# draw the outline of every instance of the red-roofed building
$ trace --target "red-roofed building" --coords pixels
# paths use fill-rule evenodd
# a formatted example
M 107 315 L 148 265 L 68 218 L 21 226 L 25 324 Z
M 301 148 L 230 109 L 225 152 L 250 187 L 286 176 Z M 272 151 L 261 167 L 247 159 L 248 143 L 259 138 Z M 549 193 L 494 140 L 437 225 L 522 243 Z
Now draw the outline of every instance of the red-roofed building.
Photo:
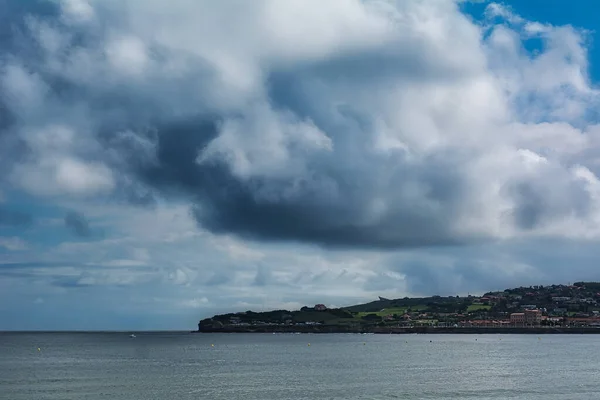
M 512 313 L 510 316 L 510 320 L 511 324 L 520 325 L 526 324 L 525 323 L 525 313 Z

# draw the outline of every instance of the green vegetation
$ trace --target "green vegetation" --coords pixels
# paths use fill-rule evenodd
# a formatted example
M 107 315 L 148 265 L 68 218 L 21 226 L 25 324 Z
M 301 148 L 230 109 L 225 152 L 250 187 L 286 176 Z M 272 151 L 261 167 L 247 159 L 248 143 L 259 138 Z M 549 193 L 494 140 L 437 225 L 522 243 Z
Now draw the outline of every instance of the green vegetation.
M 484 310 L 486 311 L 491 309 L 491 306 L 489 305 L 477 304 L 472 304 L 468 306 L 467 311 L 469 313 Z
M 408 308 L 402 307 L 391 307 L 389 308 L 385 308 L 380 310 L 376 312 L 358 312 L 353 315 L 357 318 L 361 318 L 369 314 L 374 314 L 381 317 L 385 317 L 389 315 L 404 315 L 407 311 Z M 419 310 L 426 309 L 426 305 L 418 308 Z M 413 308 L 416 312 L 418 310 Z

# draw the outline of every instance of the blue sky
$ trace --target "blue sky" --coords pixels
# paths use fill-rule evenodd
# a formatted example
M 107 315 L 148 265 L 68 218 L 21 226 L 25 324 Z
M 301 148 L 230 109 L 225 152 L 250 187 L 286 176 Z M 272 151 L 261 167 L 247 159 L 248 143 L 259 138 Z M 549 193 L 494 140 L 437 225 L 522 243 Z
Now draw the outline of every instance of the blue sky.
M 328 2 L 263 0 L 250 3 L 179 0 L 169 3 L 151 0 L 0 0 L 0 219 L 0 330 L 111 329 L 193 329 L 199 319 L 219 312 L 289 308 L 318 303 L 339 306 L 386 297 L 479 293 L 523 285 L 600 280 L 597 264 L 600 233 L 600 126 L 598 120 L 600 56 L 593 1 L 438 2 L 333 0 Z
M 597 38 L 598 22 L 594 15 L 600 7 L 598 3 L 592 0 L 577 0 L 569 3 L 562 0 L 530 0 L 524 1 L 513 0 L 501 2 L 526 20 L 535 21 L 559 26 L 570 25 L 588 31 L 588 46 L 586 46 L 588 56 L 589 68 L 588 72 L 591 79 L 596 83 L 600 78 L 600 48 L 597 44 Z M 463 5 L 463 11 L 474 16 L 475 18 L 480 19 L 483 15 L 490 1 L 472 2 L 467 1 Z

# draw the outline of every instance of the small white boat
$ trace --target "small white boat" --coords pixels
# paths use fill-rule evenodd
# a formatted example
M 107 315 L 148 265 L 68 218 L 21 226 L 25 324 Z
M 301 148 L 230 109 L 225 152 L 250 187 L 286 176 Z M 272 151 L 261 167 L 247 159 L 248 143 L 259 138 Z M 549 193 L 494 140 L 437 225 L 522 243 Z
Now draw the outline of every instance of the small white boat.
M 136 338 L 136 335 L 134 334 L 132 334 L 128 337 L 132 338 Z

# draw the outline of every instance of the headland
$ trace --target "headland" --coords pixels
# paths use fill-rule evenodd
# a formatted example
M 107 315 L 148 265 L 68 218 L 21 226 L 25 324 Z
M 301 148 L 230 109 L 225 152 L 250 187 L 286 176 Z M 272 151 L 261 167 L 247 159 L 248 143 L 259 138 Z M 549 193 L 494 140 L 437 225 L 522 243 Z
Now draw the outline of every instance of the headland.
M 377 301 L 338 308 L 330 308 L 321 304 L 292 311 L 278 310 L 259 312 L 248 311 L 217 315 L 201 320 L 198 325 L 198 332 L 247 333 L 364 333 L 387 334 L 487 334 L 600 334 L 600 282 L 578 282 L 571 285 L 528 286 L 485 293 L 481 296 L 441 296 L 389 299 L 381 297 Z

